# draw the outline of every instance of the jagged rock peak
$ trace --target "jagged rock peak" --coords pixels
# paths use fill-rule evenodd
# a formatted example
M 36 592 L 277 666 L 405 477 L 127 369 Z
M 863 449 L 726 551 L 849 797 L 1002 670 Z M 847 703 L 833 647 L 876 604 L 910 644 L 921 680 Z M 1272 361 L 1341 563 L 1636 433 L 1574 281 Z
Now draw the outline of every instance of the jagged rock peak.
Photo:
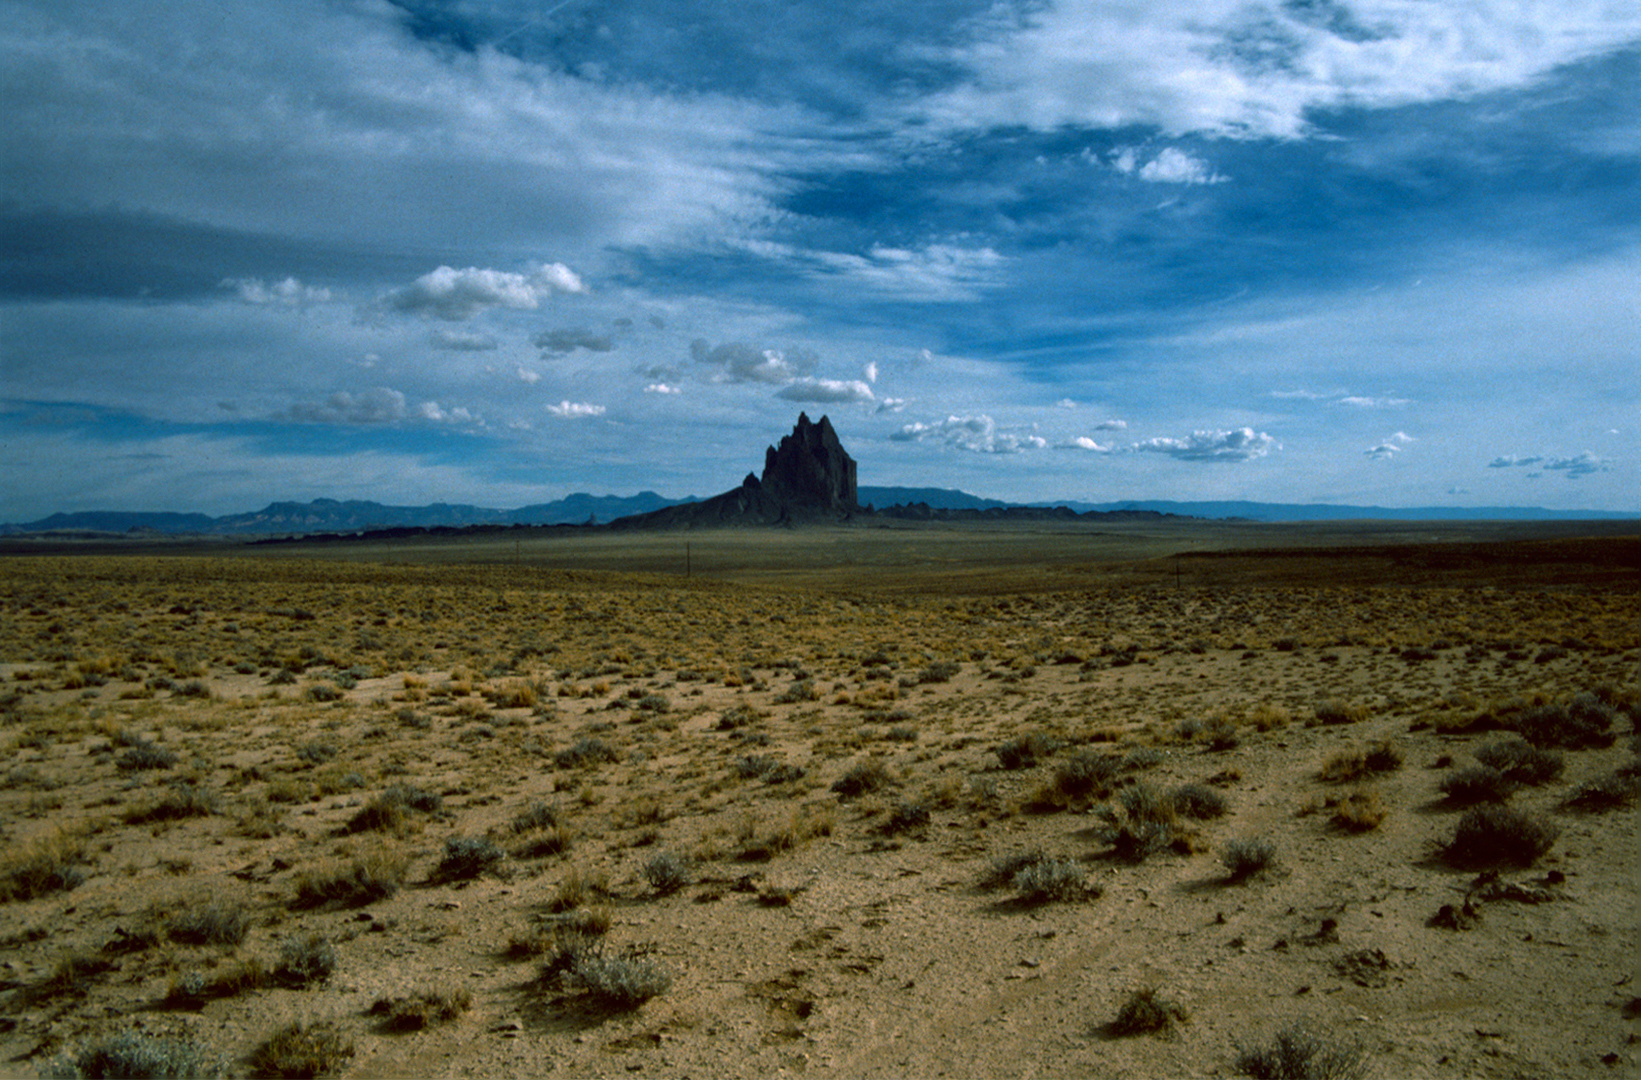
M 817 506 L 829 509 L 853 510 L 857 508 L 856 462 L 845 452 L 828 418 L 824 416 L 814 424 L 801 412 L 793 432 L 781 439 L 779 446 L 767 448 L 761 486 L 766 493 L 784 503 L 797 506 Z

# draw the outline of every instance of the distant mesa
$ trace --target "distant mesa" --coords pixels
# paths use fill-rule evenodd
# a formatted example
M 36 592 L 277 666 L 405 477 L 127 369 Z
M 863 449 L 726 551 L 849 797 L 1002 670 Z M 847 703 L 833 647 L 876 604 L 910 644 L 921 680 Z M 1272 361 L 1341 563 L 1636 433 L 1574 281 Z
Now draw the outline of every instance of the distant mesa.
M 612 529 L 680 528 L 767 525 L 849 520 L 858 512 L 857 463 L 844 450 L 827 416 L 814 423 L 802 412 L 791 434 L 782 437 L 778 446 L 767 447 L 762 477 L 749 473 L 739 488 L 698 502 L 673 506 L 611 522 Z

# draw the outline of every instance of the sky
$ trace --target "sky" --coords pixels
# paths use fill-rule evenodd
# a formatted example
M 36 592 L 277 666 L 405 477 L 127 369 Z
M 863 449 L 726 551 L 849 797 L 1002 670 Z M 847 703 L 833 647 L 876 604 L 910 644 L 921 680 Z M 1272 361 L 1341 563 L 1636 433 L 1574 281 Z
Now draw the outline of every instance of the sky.
M 0 0 L 0 521 L 86 510 L 246 511 L 276 500 L 326 498 L 518 507 L 578 492 L 708 496 L 735 486 L 803 412 L 830 416 L 865 485 L 940 486 L 1018 502 L 1235 499 L 1393 506 L 1517 506 L 1641 511 L 1641 5 L 1619 0 L 963 0 L 171 0 Z

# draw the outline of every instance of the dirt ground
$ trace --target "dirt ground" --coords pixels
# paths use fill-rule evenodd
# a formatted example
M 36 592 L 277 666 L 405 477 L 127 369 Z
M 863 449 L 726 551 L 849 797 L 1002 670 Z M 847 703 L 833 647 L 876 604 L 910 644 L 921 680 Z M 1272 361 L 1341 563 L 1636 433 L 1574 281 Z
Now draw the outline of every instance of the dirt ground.
M 1641 578 L 1634 540 L 1515 541 L 1492 547 L 1397 546 L 1181 557 L 1135 544 L 1084 565 L 1010 539 L 1005 560 L 939 564 L 911 531 L 901 557 L 883 537 L 844 579 L 837 560 L 761 557 L 744 573 L 638 574 L 509 560 L 347 558 L 294 551 L 217 557 L 92 555 L 0 558 L 0 844 L 0 1072 L 64 1071 L 118 1037 L 232 1074 L 325 1071 L 344 1076 L 1231 1076 L 1295 1022 L 1373 1077 L 1635 1076 L 1640 1062 L 1641 858 L 1634 734 L 1641 698 Z M 1496 857 L 1466 857 L 1457 825 L 1472 809 L 1454 779 L 1504 744 L 1539 768 L 1480 786 L 1527 822 Z M 1165 1006 L 1159 1030 L 1124 1031 L 1118 1015 L 1146 992 Z

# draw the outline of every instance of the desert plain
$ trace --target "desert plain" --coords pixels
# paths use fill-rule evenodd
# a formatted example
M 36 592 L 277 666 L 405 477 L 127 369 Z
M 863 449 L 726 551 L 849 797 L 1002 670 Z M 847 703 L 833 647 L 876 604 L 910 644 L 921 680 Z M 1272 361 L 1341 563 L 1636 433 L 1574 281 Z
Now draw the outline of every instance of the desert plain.
M 378 543 L 9 545 L 0 560 L 0 1072 L 15 1075 L 194 1073 L 361 1076 L 1635 1076 L 1641 1059 L 1641 749 L 1641 529 L 1636 523 L 1255 525 L 1184 522 L 854 527 L 650 534 L 528 530 Z

